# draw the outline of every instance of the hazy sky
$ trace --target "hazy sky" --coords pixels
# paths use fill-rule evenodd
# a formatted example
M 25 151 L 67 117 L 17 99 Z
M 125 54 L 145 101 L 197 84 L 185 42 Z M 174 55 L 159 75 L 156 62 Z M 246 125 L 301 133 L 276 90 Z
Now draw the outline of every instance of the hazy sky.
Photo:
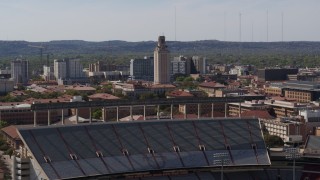
M 0 40 L 9 40 L 45 41 L 54 40 L 81 40 L 96 41 L 115 40 L 138 41 L 157 40 L 157 36 L 164 34 L 168 40 L 189 41 L 194 40 L 215 39 L 219 40 L 240 41 L 240 12 L 241 14 L 241 41 L 267 41 L 267 33 L 269 41 L 282 41 L 282 12 L 283 14 L 283 37 L 285 41 L 320 41 L 320 0 L 0 0 Z M 175 34 L 175 11 L 176 13 L 176 37 Z

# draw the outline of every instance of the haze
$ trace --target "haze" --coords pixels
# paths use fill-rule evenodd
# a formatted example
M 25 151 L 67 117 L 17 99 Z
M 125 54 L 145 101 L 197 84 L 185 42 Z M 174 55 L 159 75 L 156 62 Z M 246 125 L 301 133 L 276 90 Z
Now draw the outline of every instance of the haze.
M 224 41 L 283 41 L 308 41 L 320 41 L 320 24 L 318 19 L 320 15 L 320 0 L 199 0 L 80 0 L 56 0 L 52 1 L 34 0 L 0 0 L 0 40 L 9 40 L 45 41 L 56 40 L 76 40 L 99 41 L 112 40 L 141 41 L 156 40 L 158 35 L 164 34 L 169 41 L 186 41 L 214 39 Z M 241 14 L 241 38 L 240 33 L 240 12 Z M 283 36 L 282 33 L 282 12 L 283 14 Z M 176 27 L 175 24 L 175 11 L 176 13 Z M 267 22 L 267 10 L 269 22 Z

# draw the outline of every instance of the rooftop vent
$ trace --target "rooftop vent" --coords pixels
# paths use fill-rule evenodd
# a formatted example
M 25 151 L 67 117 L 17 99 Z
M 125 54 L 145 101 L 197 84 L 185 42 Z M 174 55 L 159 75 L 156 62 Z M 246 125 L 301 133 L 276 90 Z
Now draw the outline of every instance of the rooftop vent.
M 173 146 L 174 151 L 176 152 L 180 152 L 180 150 L 179 146 Z

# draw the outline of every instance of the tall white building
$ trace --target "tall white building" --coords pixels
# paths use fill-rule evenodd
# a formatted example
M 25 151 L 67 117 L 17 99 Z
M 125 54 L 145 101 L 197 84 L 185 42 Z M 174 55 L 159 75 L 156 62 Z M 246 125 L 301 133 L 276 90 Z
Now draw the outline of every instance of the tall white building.
M 165 40 L 165 36 L 159 36 L 158 41 L 157 47 L 155 48 L 154 55 L 154 84 L 166 84 L 170 83 L 170 64 L 169 53 L 170 53 L 167 47 Z
M 60 60 L 54 60 L 54 75 L 57 80 L 60 79 L 68 78 L 67 77 L 67 65 L 66 61 Z
M 43 68 L 43 77 L 46 81 L 53 80 L 54 80 L 54 68 L 52 66 L 48 66 L 44 65 Z
M 83 70 L 83 67 L 81 63 L 80 64 L 80 59 L 65 59 L 63 60 L 55 60 L 54 63 L 54 75 L 59 85 L 60 84 L 64 84 L 81 83 L 87 82 L 85 74 Z
M 11 77 L 13 80 L 15 85 L 18 84 L 27 84 L 29 78 L 28 73 L 28 60 L 24 60 L 18 59 L 17 60 L 11 61 Z

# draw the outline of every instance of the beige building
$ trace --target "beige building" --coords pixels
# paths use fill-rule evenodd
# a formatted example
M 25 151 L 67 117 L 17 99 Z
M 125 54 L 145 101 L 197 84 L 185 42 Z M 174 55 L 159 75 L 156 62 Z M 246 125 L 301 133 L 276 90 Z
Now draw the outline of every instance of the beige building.
M 273 95 L 280 96 L 282 95 L 282 89 L 278 87 L 274 87 L 272 86 L 270 87 L 266 87 L 265 89 L 265 93 L 269 95 Z
M 159 36 L 158 40 L 158 44 L 154 52 L 154 84 L 166 84 L 170 83 L 170 66 L 169 51 L 167 48 L 165 40 L 165 36 Z

